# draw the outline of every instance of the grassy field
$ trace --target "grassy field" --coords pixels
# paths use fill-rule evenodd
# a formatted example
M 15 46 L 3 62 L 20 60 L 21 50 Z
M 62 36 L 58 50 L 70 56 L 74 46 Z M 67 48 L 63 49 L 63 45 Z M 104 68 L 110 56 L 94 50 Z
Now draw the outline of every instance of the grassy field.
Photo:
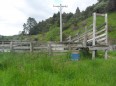
M 109 52 L 109 58 L 108 60 L 104 60 L 101 55 L 101 57 L 94 59 L 96 60 L 92 60 L 89 58 L 81 59 L 78 61 L 71 61 L 69 57 L 69 54 L 67 53 L 63 55 L 55 56 L 48 56 L 47 54 L 43 53 L 33 53 L 35 54 L 29 53 L 0 53 L 0 86 L 116 86 L 116 53 L 114 52 Z

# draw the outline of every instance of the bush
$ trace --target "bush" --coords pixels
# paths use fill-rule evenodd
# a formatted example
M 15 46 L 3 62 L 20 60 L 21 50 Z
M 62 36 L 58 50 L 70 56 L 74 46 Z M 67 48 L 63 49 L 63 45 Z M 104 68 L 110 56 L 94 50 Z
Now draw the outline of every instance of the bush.
M 59 39 L 59 34 L 60 32 L 58 27 L 52 27 L 48 33 L 46 35 L 46 40 L 49 41 L 58 41 Z

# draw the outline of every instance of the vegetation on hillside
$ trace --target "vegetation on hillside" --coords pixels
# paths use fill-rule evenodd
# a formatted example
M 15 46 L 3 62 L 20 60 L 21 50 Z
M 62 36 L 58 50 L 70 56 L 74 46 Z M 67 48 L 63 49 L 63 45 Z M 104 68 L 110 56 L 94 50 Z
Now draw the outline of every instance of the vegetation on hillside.
M 116 29 L 116 23 L 115 25 L 116 19 L 115 21 L 116 16 L 115 18 L 116 12 L 116 0 L 98 0 L 98 2 L 97 3 L 92 5 L 92 6 L 87 7 L 86 10 L 81 12 L 78 6 L 74 14 L 72 13 L 65 13 L 65 11 L 62 15 L 63 21 L 63 40 L 65 40 L 69 35 L 73 36 L 74 35 L 78 32 L 82 30 L 84 27 L 85 26 L 90 26 L 88 25 L 92 24 L 92 17 L 91 17 L 93 12 L 104 13 L 109 13 L 108 18 L 109 16 L 109 21 L 108 19 L 109 25 L 108 24 L 109 28 L 109 38 L 114 39 L 116 38 L 116 35 L 113 33 L 116 32 L 115 27 Z M 32 40 L 47 41 L 59 41 L 59 31 L 58 29 L 60 25 L 60 21 L 59 17 L 60 13 L 58 12 L 59 13 L 54 13 L 53 16 L 45 20 L 41 20 L 43 21 L 37 23 L 36 20 L 36 19 L 30 17 L 28 18 L 26 24 L 25 22 L 23 26 L 24 28 L 22 32 L 20 32 L 19 38 L 15 36 L 14 35 L 14 39 L 26 40 L 30 39 L 30 37 L 29 39 L 30 35 Z M 98 20 L 97 22 L 99 21 L 100 24 L 102 24 L 102 22 Z M 99 19 L 101 20 L 100 17 Z M 1 38 L 3 38 L 2 36 Z

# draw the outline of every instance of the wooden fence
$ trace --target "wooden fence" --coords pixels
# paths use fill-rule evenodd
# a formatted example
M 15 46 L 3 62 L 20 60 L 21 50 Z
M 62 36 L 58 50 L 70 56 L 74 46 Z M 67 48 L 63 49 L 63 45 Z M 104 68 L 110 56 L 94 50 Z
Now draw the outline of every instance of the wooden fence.
M 107 14 L 103 14 L 93 13 L 93 24 L 88 27 L 85 27 L 85 29 L 83 33 L 81 34 L 79 33 L 77 34 L 73 37 L 69 36 L 67 40 L 69 42 L 76 42 L 78 46 L 79 45 L 83 45 L 80 47 L 88 47 L 90 51 L 91 49 L 92 51 L 92 59 L 96 58 L 95 57 L 95 51 L 98 50 L 104 50 L 105 52 L 105 59 L 107 59 L 107 52 L 109 47 L 107 46 L 109 46 L 108 43 L 108 18 Z M 97 27 L 96 22 L 97 15 L 98 16 L 102 16 L 104 17 L 104 21 L 102 25 L 101 23 L 101 25 Z
M 43 52 L 41 51 L 46 52 L 50 52 L 48 53 L 55 52 L 67 52 L 67 51 L 69 48 L 69 46 L 64 44 L 55 43 L 49 42 L 51 43 L 46 43 L 32 42 L 17 42 L 13 41 L 15 42 L 10 41 L 12 42 L 8 41 L 10 42 L 2 41 L 4 42 L 0 42 L 0 51 L 3 52 L 12 52 L 10 51 L 17 52 Z

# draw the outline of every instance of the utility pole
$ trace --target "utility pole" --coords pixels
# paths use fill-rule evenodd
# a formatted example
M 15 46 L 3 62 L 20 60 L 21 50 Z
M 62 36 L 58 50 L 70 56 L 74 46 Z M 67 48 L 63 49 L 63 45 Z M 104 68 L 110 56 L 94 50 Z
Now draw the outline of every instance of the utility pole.
M 60 6 L 52 6 L 55 7 L 59 7 L 60 9 L 60 42 L 62 42 L 62 8 L 64 7 L 68 7 L 66 6 L 62 6 L 60 3 Z

